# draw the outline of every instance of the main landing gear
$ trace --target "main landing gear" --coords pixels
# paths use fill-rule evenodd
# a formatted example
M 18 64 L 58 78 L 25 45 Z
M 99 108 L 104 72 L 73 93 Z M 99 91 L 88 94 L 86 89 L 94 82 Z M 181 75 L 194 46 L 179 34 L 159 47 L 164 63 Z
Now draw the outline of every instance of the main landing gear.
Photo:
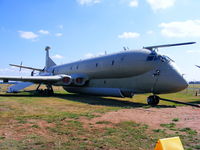
M 152 95 L 147 98 L 147 103 L 152 106 L 154 106 L 158 105 L 159 101 L 160 101 L 160 97 L 155 95 Z
M 41 85 L 42 84 L 39 84 L 36 90 L 36 94 L 47 96 L 51 96 L 55 94 L 54 93 L 53 89 L 51 85 L 46 85 L 47 88 L 45 89 L 39 89 Z

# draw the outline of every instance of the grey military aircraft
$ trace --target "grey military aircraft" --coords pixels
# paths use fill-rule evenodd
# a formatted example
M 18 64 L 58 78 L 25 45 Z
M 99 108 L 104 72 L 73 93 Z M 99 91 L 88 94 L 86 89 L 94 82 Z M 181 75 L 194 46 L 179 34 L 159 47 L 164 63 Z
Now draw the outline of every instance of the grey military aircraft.
M 147 103 L 151 105 L 158 105 L 160 98 L 158 94 L 172 93 L 180 91 L 186 88 L 188 85 L 186 81 L 181 74 L 176 68 L 173 60 L 166 56 L 158 54 L 157 49 L 165 47 L 193 44 L 196 42 L 189 42 L 185 43 L 181 43 L 144 47 L 141 49 L 124 51 L 113 54 L 106 55 L 74 62 L 61 65 L 56 65 L 53 61 L 49 56 L 50 47 L 45 47 L 46 53 L 46 64 L 44 69 L 40 69 L 36 68 L 28 67 L 20 65 L 9 64 L 13 66 L 33 70 L 30 76 L 0 76 L 0 80 L 3 80 L 4 82 L 13 81 L 24 81 L 18 84 L 24 88 L 33 84 L 39 84 L 36 90 L 38 91 L 41 84 L 46 85 L 47 89 L 45 90 L 47 94 L 53 94 L 53 90 L 52 86 L 62 86 L 66 91 L 74 93 L 90 94 L 95 95 L 105 96 L 124 97 L 131 97 L 135 94 L 152 93 L 152 95 L 147 98 Z M 34 71 L 39 71 L 38 75 L 34 76 Z M 10 92 L 15 92 L 10 89 Z

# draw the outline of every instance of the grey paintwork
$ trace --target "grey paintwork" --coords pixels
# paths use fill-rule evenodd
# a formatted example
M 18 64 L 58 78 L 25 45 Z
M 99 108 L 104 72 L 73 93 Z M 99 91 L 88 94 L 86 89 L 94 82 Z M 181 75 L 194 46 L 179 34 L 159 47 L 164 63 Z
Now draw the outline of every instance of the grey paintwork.
M 95 58 L 79 61 L 72 63 L 57 66 L 49 68 L 49 71 L 54 73 L 54 75 L 64 74 L 71 75 L 76 75 L 76 74 L 80 75 L 84 75 L 88 76 L 89 79 L 93 79 L 112 78 L 122 78 L 134 76 L 142 74 L 151 70 L 155 67 L 155 61 L 148 61 L 146 60 L 149 55 L 151 51 L 144 49 L 140 50 L 138 50 L 122 52 L 110 55 L 107 55 Z

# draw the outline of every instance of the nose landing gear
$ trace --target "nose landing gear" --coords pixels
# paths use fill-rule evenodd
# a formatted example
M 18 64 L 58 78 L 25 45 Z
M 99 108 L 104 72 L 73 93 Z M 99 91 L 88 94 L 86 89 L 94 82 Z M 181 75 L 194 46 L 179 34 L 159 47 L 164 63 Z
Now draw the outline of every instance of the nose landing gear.
M 160 101 L 160 97 L 155 95 L 152 95 L 147 98 L 147 103 L 152 106 L 156 106 L 159 102 Z

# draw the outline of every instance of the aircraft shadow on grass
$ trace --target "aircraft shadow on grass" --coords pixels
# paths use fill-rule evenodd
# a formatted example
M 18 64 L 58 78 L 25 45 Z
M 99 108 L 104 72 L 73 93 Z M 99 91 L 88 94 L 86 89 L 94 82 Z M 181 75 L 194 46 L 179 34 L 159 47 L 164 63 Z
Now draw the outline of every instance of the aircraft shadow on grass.
M 77 102 L 84 103 L 92 105 L 100 105 L 105 106 L 116 107 L 131 108 L 148 107 L 149 105 L 141 103 L 128 101 L 124 100 L 112 99 L 108 97 L 94 96 L 89 95 L 73 94 L 59 94 L 57 93 L 50 97 L 55 97 L 60 98 L 66 100 Z M 31 94 L 30 95 L 22 94 L 0 94 L 0 97 L 37 97 L 35 98 L 42 97 L 49 97 L 47 96 L 43 96 Z M 170 105 L 159 105 L 154 107 L 158 108 L 173 108 L 176 106 Z
M 189 103 L 196 104 L 200 104 L 200 99 L 199 101 L 194 101 Z

